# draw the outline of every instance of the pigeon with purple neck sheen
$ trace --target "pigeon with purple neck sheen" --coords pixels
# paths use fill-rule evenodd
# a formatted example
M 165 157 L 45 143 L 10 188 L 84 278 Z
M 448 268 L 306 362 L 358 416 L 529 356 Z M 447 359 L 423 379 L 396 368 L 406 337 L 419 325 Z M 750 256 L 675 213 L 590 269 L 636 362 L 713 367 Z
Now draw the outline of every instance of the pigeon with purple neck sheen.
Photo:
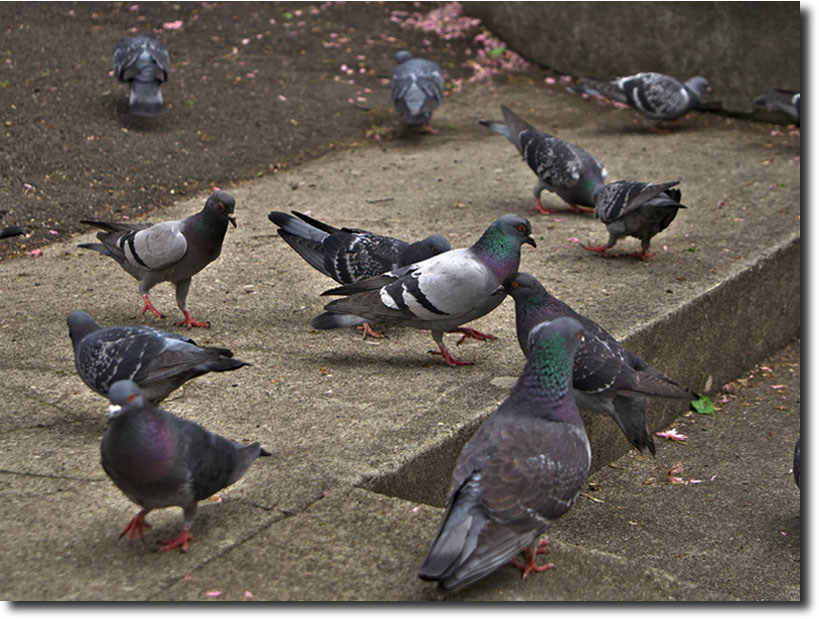
M 391 82 L 391 94 L 394 105 L 404 124 L 413 127 L 422 126 L 420 133 L 437 133 L 430 124 L 432 114 L 441 104 L 444 94 L 445 83 L 441 66 L 427 59 L 413 57 L 411 52 L 403 50 L 395 54 L 397 65 L 393 72 Z
M 177 304 L 185 319 L 176 324 L 188 327 L 210 327 L 210 322 L 194 321 L 186 307 L 186 300 L 192 278 L 220 255 L 228 223 L 236 227 L 234 197 L 226 191 L 217 191 L 208 197 L 203 210 L 180 220 L 162 222 L 157 224 L 143 223 L 136 224 L 85 220 L 80 222 L 103 229 L 96 234 L 101 243 L 78 244 L 78 247 L 95 250 L 116 260 L 119 265 L 140 282 L 139 292 L 144 302 L 143 313 L 149 309 L 157 318 L 165 318 L 151 303 L 148 293 L 156 284 L 167 281 L 175 285 Z
M 131 540 L 136 533 L 142 538 L 146 527 L 145 516 L 154 509 L 177 506 L 184 510 L 184 524 L 178 537 L 164 542 L 160 552 L 178 548 L 187 552 L 198 502 L 239 480 L 258 456 L 271 456 L 257 441 L 247 446 L 210 432 L 198 424 L 181 418 L 152 405 L 134 381 L 122 380 L 113 384 L 109 392 L 109 423 L 101 443 L 101 463 L 106 473 L 120 490 L 141 509 L 119 536 L 127 535 Z
M 593 194 L 596 188 L 604 183 L 607 173 L 600 161 L 582 148 L 537 129 L 526 122 L 505 106 L 500 105 L 506 124 L 479 119 L 478 123 L 491 129 L 507 138 L 515 147 L 539 179 L 533 190 L 537 203 L 533 210 L 538 210 L 545 214 L 559 212 L 555 209 L 547 209 L 543 207 L 540 196 L 544 189 L 554 192 L 576 212 L 592 212 L 594 203 Z
M 115 47 L 112 59 L 113 71 L 117 80 L 130 85 L 129 110 L 131 114 L 144 117 L 155 117 L 161 115 L 165 108 L 160 85 L 167 80 L 170 63 L 168 50 L 154 34 L 143 34 L 125 38 L 119 41 Z
M 572 86 L 567 88 L 571 93 L 606 97 L 632 107 L 644 116 L 652 127 L 657 128 L 661 121 L 678 119 L 698 106 L 703 95 L 711 90 L 708 80 L 701 76 L 695 76 L 684 82 L 671 76 L 656 72 L 643 72 L 610 80 L 581 79 L 579 86 Z
M 429 329 L 439 349 L 431 353 L 442 355 L 449 366 L 470 364 L 453 358 L 443 343 L 443 332 L 458 332 L 462 334 L 460 342 L 469 337 L 481 340 L 495 337 L 461 325 L 489 313 L 503 300 L 492 294 L 507 276 L 518 270 L 521 245 L 526 243 L 536 247 L 529 221 L 522 216 L 510 214 L 497 219 L 471 247 L 455 249 L 407 266 L 398 268 L 378 276 L 326 291 L 324 295 L 349 295 L 325 305 L 325 312 L 312 320 L 311 325 L 317 329 L 330 329 L 361 324 L 365 321 Z
M 800 122 L 801 94 L 795 91 L 774 88 L 767 91 L 753 100 L 755 105 L 764 107 L 768 110 L 781 112 L 787 115 L 798 123 Z
M 126 379 L 132 380 L 140 386 L 146 399 L 155 405 L 187 381 L 210 372 L 232 371 L 251 364 L 233 357 L 233 352 L 224 348 L 198 346 L 191 338 L 146 326 L 121 326 L 101 327 L 87 312 L 75 311 L 68 315 L 67 320 L 74 351 L 75 364 L 80 377 L 94 391 L 107 397 L 111 385 L 119 380 Z
M 604 255 L 606 251 L 614 246 L 618 239 L 628 236 L 638 238 L 641 242 L 641 251 L 631 255 L 644 260 L 652 255 L 648 251 L 652 237 L 668 227 L 676 216 L 679 208 L 688 208 L 680 203 L 681 193 L 679 189 L 670 189 L 680 181 L 674 181 L 656 184 L 626 180 L 621 180 L 599 187 L 595 192 L 595 214 L 605 224 L 609 234 L 608 243 L 598 246 L 586 245 L 582 248 Z
M 568 316 L 583 324 L 585 344 L 574 356 L 573 386 L 578 409 L 612 417 L 631 444 L 642 452 L 646 449 L 655 454 L 655 443 L 647 425 L 645 395 L 692 400 L 698 397 L 692 390 L 674 381 L 658 371 L 637 355 L 626 349 L 608 332 L 592 320 L 576 312 L 568 305 L 548 292 L 534 276 L 521 272 L 507 278 L 497 293 L 510 295 L 515 303 L 517 337 L 525 357 L 530 357 L 532 334 L 550 322 Z
M 455 591 L 475 582 L 524 553 L 526 564 L 513 563 L 526 577 L 530 572 L 551 569 L 552 564 L 536 565 L 534 556 L 545 552 L 546 540 L 535 543 L 553 521 L 568 511 L 585 486 L 591 460 L 591 449 L 572 391 L 572 360 L 584 337 L 582 324 L 572 318 L 563 316 L 539 331 L 523 373 L 507 398 L 482 424 L 463 448 L 456 462 L 442 519 L 418 574 L 421 579 L 437 581 L 445 591 Z

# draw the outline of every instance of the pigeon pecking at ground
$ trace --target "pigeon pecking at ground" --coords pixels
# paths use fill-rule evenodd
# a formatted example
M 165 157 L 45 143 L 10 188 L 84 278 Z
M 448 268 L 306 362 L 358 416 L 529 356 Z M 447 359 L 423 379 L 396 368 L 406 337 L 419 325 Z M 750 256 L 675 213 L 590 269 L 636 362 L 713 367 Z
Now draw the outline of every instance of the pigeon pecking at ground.
M 546 540 L 534 544 L 555 519 L 568 511 L 585 485 L 591 461 L 590 445 L 572 393 L 572 359 L 583 338 L 583 327 L 577 320 L 563 316 L 539 330 L 528 361 L 518 381 L 505 401 L 481 425 L 461 451 L 455 466 L 443 516 L 425 560 L 418 573 L 420 578 L 439 582 L 444 591 L 455 591 L 482 578 L 523 552 L 527 564 L 512 563 L 526 575 L 551 568 L 552 564 L 536 565 L 534 555 L 546 552 Z
M 528 358 L 531 352 L 531 335 L 552 321 L 567 316 L 579 321 L 583 325 L 585 345 L 574 355 L 573 386 L 577 405 L 579 409 L 612 417 L 631 444 L 642 452 L 647 448 L 654 455 L 655 444 L 646 422 L 646 396 L 657 396 L 690 400 L 698 398 L 693 390 L 681 385 L 659 372 L 637 355 L 626 349 L 608 332 L 592 320 L 576 312 L 569 306 L 549 293 L 534 276 L 527 273 L 517 273 L 507 278 L 498 293 L 508 294 L 515 300 L 517 337 L 524 355 Z
M 231 371 L 251 364 L 233 357 L 233 352 L 223 348 L 198 346 L 192 339 L 146 326 L 120 326 L 102 327 L 86 312 L 76 311 L 69 314 L 67 320 L 74 351 L 76 369 L 83 381 L 94 391 L 107 397 L 111 385 L 119 380 L 128 379 L 138 384 L 147 400 L 156 406 L 173 391 L 189 380 L 210 372 Z
M 455 249 L 420 262 L 393 270 L 380 276 L 330 290 L 322 294 L 351 295 L 326 304 L 324 313 L 311 320 L 311 325 L 317 329 L 330 329 L 357 325 L 367 321 L 429 329 L 439 349 L 430 353 L 442 355 L 449 367 L 472 364 L 454 359 L 443 343 L 443 332 L 460 332 L 462 336 L 458 343 L 469 337 L 483 341 L 494 337 L 460 325 L 487 314 L 500 304 L 503 298 L 492 294 L 507 276 L 518 270 L 521 244 L 526 243 L 536 247 L 529 221 L 522 216 L 511 214 L 495 220 L 472 247 Z
M 153 509 L 180 505 L 184 511 L 184 525 L 178 537 L 164 542 L 160 552 L 178 548 L 187 552 L 198 502 L 239 480 L 258 456 L 271 456 L 256 442 L 244 445 L 210 432 L 198 424 L 178 417 L 151 405 L 143 395 L 138 385 L 131 380 L 121 380 L 112 385 L 110 391 L 109 423 L 101 442 L 101 463 L 106 473 L 122 492 L 141 508 L 120 535 L 144 537 L 145 517 Z
M 402 122 L 410 127 L 422 126 L 420 133 L 437 133 L 430 124 L 432 114 L 441 104 L 444 94 L 445 83 L 441 67 L 433 61 L 414 57 L 410 51 L 402 50 L 395 54 L 397 65 L 393 72 L 391 82 L 391 94 L 394 105 L 401 117 Z
M 121 82 L 130 84 L 129 111 L 136 116 L 153 117 L 161 115 L 165 108 L 160 85 L 167 80 L 170 63 L 168 51 L 159 39 L 154 34 L 145 34 L 125 38 L 119 41 L 115 47 L 112 60 L 114 75 Z
M 21 235 L 26 232 L 26 228 L 21 226 L 10 226 L 8 227 L 0 227 L 0 239 Z M 8 212 L 4 210 L 0 212 L 0 221 Z
M 484 120 L 478 122 L 505 137 L 512 143 L 539 179 L 533 190 L 537 203 L 533 210 L 538 210 L 545 214 L 560 212 L 556 209 L 547 209 L 543 207 L 540 196 L 544 189 L 554 192 L 576 212 L 592 212 L 594 204 L 593 196 L 595 189 L 603 184 L 607 175 L 607 171 L 599 160 L 581 148 L 535 128 L 520 118 L 506 106 L 500 105 L 506 124 Z
M 678 119 L 698 106 L 704 93 L 710 92 L 710 85 L 707 79 L 701 76 L 692 77 L 684 83 L 671 76 L 655 72 L 643 72 L 638 74 L 607 80 L 598 80 L 583 78 L 579 86 L 571 86 L 566 89 L 571 93 L 606 97 L 627 105 L 638 111 L 648 120 L 651 127 L 657 129 L 661 121 Z
M 296 211 L 292 211 L 293 215 L 273 210 L 268 215 L 269 220 L 279 227 L 278 233 L 299 255 L 317 270 L 341 284 L 350 284 L 439 254 L 452 249 L 449 241 L 441 235 L 432 235 L 422 240 L 410 244 L 402 240 L 354 228 L 337 228 Z M 364 336 L 385 337 L 364 322 Z
M 143 313 L 148 310 L 161 319 L 165 317 L 153 306 L 147 293 L 158 283 L 168 281 L 175 285 L 177 304 L 185 318 L 176 324 L 188 327 L 209 327 L 211 323 L 194 321 L 186 308 L 186 300 L 192 277 L 220 255 L 223 241 L 229 223 L 236 227 L 234 197 L 226 191 L 217 191 L 210 196 L 201 211 L 184 219 L 164 222 L 154 225 L 149 223 L 139 224 L 85 220 L 80 222 L 103 229 L 96 234 L 101 243 L 81 244 L 77 247 L 95 250 L 116 260 L 127 272 L 140 281 L 139 292 L 144 301 Z
M 771 111 L 779 111 L 789 116 L 797 122 L 800 122 L 801 94 L 798 92 L 780 89 L 771 89 L 754 99 L 754 103 L 758 106 L 762 106 Z
M 606 251 L 614 246 L 618 239 L 628 236 L 635 237 L 641 241 L 641 250 L 632 255 L 643 260 L 653 255 L 648 252 L 652 238 L 667 227 L 676 217 L 678 209 L 687 207 L 680 203 L 681 193 L 679 189 L 670 189 L 680 182 L 675 181 L 656 184 L 622 180 L 599 187 L 595 193 L 595 214 L 605 224 L 609 234 L 608 243 L 598 246 L 586 245 L 582 248 L 604 255 Z

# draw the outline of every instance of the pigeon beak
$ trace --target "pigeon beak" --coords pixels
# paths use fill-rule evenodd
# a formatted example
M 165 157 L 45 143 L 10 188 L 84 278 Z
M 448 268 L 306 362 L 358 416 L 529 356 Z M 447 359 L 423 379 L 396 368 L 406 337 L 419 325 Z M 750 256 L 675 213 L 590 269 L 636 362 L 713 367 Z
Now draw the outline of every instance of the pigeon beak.
M 530 233 L 530 236 L 529 234 L 524 242 L 529 244 L 536 248 L 537 246 L 534 238 Z
M 236 215 L 230 214 L 227 215 L 229 221 L 235 229 L 237 226 L 235 216 Z
M 506 288 L 502 285 L 500 286 L 499 286 L 492 292 L 490 296 L 506 295 L 507 293 Z

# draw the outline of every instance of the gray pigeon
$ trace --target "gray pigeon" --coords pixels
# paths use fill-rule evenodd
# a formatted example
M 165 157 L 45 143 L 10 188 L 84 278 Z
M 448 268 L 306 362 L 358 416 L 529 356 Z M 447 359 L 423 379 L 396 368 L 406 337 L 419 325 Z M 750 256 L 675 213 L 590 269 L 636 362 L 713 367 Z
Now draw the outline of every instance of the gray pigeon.
M 585 486 L 591 460 L 590 445 L 572 393 L 572 359 L 584 336 L 581 323 L 565 316 L 554 321 L 539 332 L 524 370 L 506 400 L 485 420 L 462 450 L 455 465 L 443 517 L 418 576 L 423 579 L 437 581 L 445 591 L 455 591 L 482 578 L 523 552 L 527 564 L 512 563 L 526 575 L 551 568 L 552 564 L 536 565 L 534 556 L 545 552 L 546 539 L 535 546 L 535 542 L 557 518 L 567 512 Z
M 754 99 L 754 103 L 759 106 L 762 106 L 771 111 L 779 111 L 789 116 L 797 122 L 800 122 L 801 94 L 798 92 L 780 89 L 771 89 Z
M 441 67 L 435 62 L 420 58 L 414 58 L 410 51 L 403 50 L 394 55 L 398 66 L 393 71 L 391 83 L 391 96 L 396 109 L 401 116 L 402 122 L 409 126 L 423 126 L 420 131 L 426 133 L 437 133 L 430 125 L 431 115 L 441 104 L 444 94 L 445 83 Z
M 186 308 L 186 300 L 192 277 L 220 255 L 223 241 L 229 223 L 236 227 L 234 212 L 235 201 L 232 195 L 225 191 L 217 191 L 210 196 L 201 211 L 184 219 L 164 222 L 154 225 L 148 223 L 134 224 L 85 220 L 80 222 L 103 229 L 96 236 L 102 243 L 79 244 L 78 247 L 94 250 L 113 258 L 130 274 L 140 281 L 139 292 L 144 301 L 143 314 L 147 309 L 160 318 L 165 318 L 150 302 L 148 293 L 156 284 L 166 281 L 173 283 L 176 289 L 177 304 L 186 319 L 175 324 L 189 327 L 209 327 L 211 323 L 194 321 Z
M 187 552 L 198 502 L 239 480 L 258 456 L 271 456 L 256 442 L 244 445 L 210 432 L 198 424 L 178 417 L 149 403 L 136 383 L 121 379 L 112 385 L 110 391 L 109 423 L 101 442 L 101 463 L 108 476 L 127 497 L 142 508 L 120 535 L 144 537 L 145 517 L 153 509 L 180 505 L 184 511 L 184 524 L 178 537 L 164 542 L 159 551 L 166 551 L 177 547 Z
M 707 79 L 701 76 L 692 77 L 684 83 L 671 76 L 655 72 L 643 72 L 638 74 L 607 80 L 597 80 L 585 78 L 581 80 L 581 85 L 567 88 L 571 93 L 604 96 L 634 108 L 650 121 L 655 128 L 662 120 L 674 120 L 686 114 L 697 107 L 704 93 L 710 92 L 710 85 Z
M 794 450 L 793 471 L 794 478 L 796 483 L 797 487 L 801 488 L 800 484 L 801 464 L 801 436 L 797 439 Z
M 111 385 L 120 380 L 127 379 L 132 380 L 140 386 L 146 399 L 156 405 L 185 382 L 209 372 L 231 371 L 250 364 L 234 358 L 232 351 L 222 348 L 198 346 L 192 339 L 146 326 L 115 326 L 103 328 L 86 312 L 76 311 L 68 314 L 69 333 L 73 344 L 76 368 L 83 381 L 94 391 L 107 397 Z
M 24 234 L 26 232 L 26 228 L 21 226 L 11 226 L 9 227 L 4 227 L 0 228 L 0 239 L 11 237 Z M 0 211 L 0 220 L 8 212 L 3 210 L 4 211 Z
M 584 245 L 584 249 L 605 255 L 606 250 L 614 246 L 619 238 L 631 236 L 641 240 L 641 250 L 633 255 L 638 258 L 645 259 L 653 255 L 648 252 L 652 237 L 666 228 L 676 217 L 678 209 L 687 207 L 680 203 L 681 193 L 679 189 L 669 189 L 680 182 L 675 181 L 656 184 L 622 180 L 599 187 L 595 192 L 595 214 L 605 225 L 610 235 L 607 244 L 598 246 Z
M 558 212 L 560 210 L 544 208 L 540 199 L 540 195 L 544 189 L 554 192 L 576 212 L 592 212 L 594 191 L 604 183 L 607 173 L 600 161 L 582 148 L 539 130 L 530 125 L 505 106 L 500 105 L 506 124 L 481 120 L 477 122 L 506 137 L 512 143 L 539 179 L 533 190 L 537 203 L 534 208 L 545 214 Z
M 567 315 L 583 324 L 585 344 L 574 356 L 573 386 L 577 405 L 579 409 L 612 417 L 632 445 L 641 451 L 648 449 L 655 454 L 655 443 L 647 426 L 645 395 L 693 400 L 698 396 L 690 389 L 681 385 L 659 372 L 637 355 L 626 349 L 611 335 L 594 321 L 576 312 L 569 306 L 549 293 L 534 276 L 527 273 L 517 273 L 507 278 L 498 293 L 508 293 L 515 301 L 517 338 L 524 355 L 529 358 L 531 350 L 531 335 L 550 322 Z
M 499 305 L 503 299 L 492 293 L 505 278 L 518 270 L 521 243 L 536 246 L 529 221 L 520 215 L 509 214 L 492 223 L 472 247 L 455 249 L 414 264 L 398 268 L 379 276 L 327 291 L 323 294 L 352 295 L 331 302 L 325 306 L 325 312 L 312 320 L 311 325 L 317 329 L 330 329 L 361 324 L 365 321 L 379 322 L 430 330 L 439 350 L 430 352 L 443 356 L 449 367 L 471 364 L 453 358 L 443 343 L 443 332 L 458 332 L 462 334 L 460 342 L 469 337 L 483 341 L 495 337 L 460 325 L 485 315 Z
M 165 108 L 160 85 L 167 80 L 170 63 L 168 51 L 158 38 L 153 33 L 128 37 L 119 41 L 115 47 L 112 59 L 114 75 L 119 81 L 130 85 L 129 112 L 137 116 L 154 117 L 162 114 Z

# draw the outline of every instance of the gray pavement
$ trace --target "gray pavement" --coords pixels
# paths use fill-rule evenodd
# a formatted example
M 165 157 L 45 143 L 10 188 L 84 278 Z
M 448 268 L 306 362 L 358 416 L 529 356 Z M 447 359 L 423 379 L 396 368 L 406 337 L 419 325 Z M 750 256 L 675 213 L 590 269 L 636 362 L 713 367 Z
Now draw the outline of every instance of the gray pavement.
M 201 505 L 188 554 L 150 552 L 181 527 L 181 509 L 153 511 L 144 543 L 119 540 L 119 533 L 137 509 L 107 478 L 99 464 L 99 441 L 105 429 L 107 401 L 86 388 L 76 374 L 64 317 L 83 308 L 102 324 L 149 324 L 178 331 L 172 288 L 162 284 L 151 297 L 167 320 L 143 316 L 135 282 L 111 260 L 75 247 L 92 233 L 47 247 L 42 256 L 0 261 L 1 329 L 0 501 L 1 598 L 19 600 L 244 600 L 249 591 L 255 600 L 441 600 L 436 588 L 414 576 L 434 532 L 454 459 L 477 425 L 504 399 L 524 360 L 515 338 L 512 300 L 471 325 L 500 337 L 495 342 L 451 346 L 456 355 L 476 365 L 453 369 L 426 352 L 434 346 L 429 334 L 391 327 L 388 340 L 362 341 L 356 331 L 313 332 L 307 323 L 325 304 L 319 293 L 333 285 L 289 250 L 265 215 L 271 210 L 305 210 L 325 221 L 416 239 L 433 232 L 447 233 L 454 247 L 470 245 L 494 218 L 511 211 L 529 215 L 539 247 L 523 247 L 520 269 L 534 274 L 557 296 L 597 321 L 663 372 L 712 394 L 774 353 L 779 353 L 734 393 L 712 418 L 687 413 L 685 403 L 650 401 L 650 428 L 676 427 L 690 436 L 687 444 L 659 441 L 657 459 L 636 455 L 609 419 L 585 417 L 594 453 L 592 489 L 549 532 L 556 569 L 521 581 L 518 572 L 506 567 L 454 597 L 461 600 L 800 600 L 800 493 L 789 476 L 791 451 L 800 427 L 799 373 L 800 291 L 800 142 L 797 136 L 771 134 L 772 126 L 694 113 L 669 134 L 646 133 L 632 112 L 580 100 L 556 88 L 514 79 L 502 86 L 472 85 L 447 98 L 434 120 L 441 133 L 342 151 L 229 190 L 237 197 L 238 229 L 229 231 L 221 258 L 194 279 L 188 301 L 193 317 L 212 321 L 212 329 L 191 334 L 197 341 L 228 347 L 254 366 L 194 380 L 165 401 L 163 407 L 231 438 L 259 440 L 274 456 L 257 461 L 243 480 Z M 507 141 L 474 123 L 476 118 L 500 118 L 499 103 L 508 104 L 531 123 L 586 148 L 604 161 L 611 179 L 680 180 L 686 210 L 653 243 L 654 257 L 645 263 L 629 258 L 605 259 L 581 250 L 578 242 L 605 242 L 605 227 L 592 217 L 570 214 L 544 216 L 529 211 L 534 176 Z M 201 208 L 205 195 L 160 212 L 154 221 L 183 216 Z M 683 479 L 702 483 L 670 484 L 665 473 L 677 461 L 684 463 Z M 639 244 L 632 238 L 618 243 L 613 253 L 634 252 Z M 544 194 L 545 205 L 560 206 L 555 196 Z

